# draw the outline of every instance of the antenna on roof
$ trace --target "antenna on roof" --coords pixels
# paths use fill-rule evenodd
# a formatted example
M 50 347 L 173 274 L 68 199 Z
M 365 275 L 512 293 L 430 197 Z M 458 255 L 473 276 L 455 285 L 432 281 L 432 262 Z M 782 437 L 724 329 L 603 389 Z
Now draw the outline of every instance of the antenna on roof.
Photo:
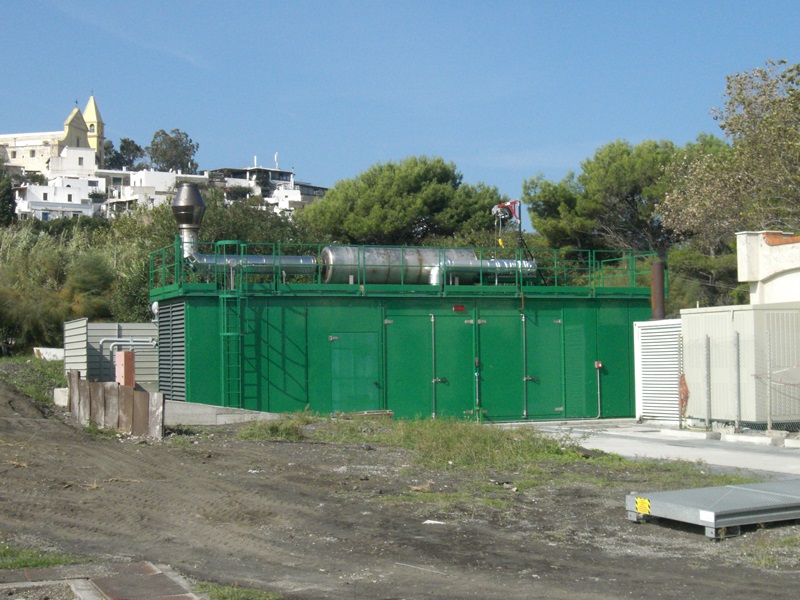
M 276 170 L 279 170 L 278 161 L 278 152 L 275 152 L 274 157 L 275 166 Z

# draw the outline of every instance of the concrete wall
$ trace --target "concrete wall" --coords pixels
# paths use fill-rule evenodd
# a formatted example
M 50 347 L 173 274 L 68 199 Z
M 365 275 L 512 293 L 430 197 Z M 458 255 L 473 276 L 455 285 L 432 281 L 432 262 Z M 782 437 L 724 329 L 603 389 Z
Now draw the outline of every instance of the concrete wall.
M 737 233 L 737 247 L 738 279 L 742 282 L 750 282 L 750 304 L 763 304 L 800 301 L 800 236 L 771 231 Z

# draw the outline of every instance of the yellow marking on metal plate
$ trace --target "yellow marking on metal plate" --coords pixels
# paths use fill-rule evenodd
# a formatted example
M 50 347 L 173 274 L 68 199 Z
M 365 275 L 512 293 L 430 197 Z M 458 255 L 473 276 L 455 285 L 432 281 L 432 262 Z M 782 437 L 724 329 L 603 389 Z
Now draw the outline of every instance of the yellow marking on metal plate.
M 641 514 L 650 515 L 650 500 L 645 498 L 641 498 L 637 497 L 635 501 L 636 512 Z

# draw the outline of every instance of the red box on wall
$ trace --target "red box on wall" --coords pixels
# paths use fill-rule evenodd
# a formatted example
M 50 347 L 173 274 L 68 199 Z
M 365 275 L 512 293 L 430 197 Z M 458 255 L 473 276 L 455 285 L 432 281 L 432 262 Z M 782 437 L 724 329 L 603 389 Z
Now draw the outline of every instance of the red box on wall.
M 115 353 L 116 383 L 126 386 L 135 387 L 135 353 L 132 351 L 120 351 Z

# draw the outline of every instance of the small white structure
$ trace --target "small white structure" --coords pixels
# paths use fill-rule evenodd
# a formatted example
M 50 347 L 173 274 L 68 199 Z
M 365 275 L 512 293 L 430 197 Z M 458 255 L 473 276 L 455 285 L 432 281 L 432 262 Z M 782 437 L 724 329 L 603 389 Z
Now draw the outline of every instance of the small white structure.
M 116 352 L 120 350 L 133 350 L 136 356 L 135 363 L 135 375 L 138 386 L 150 391 L 157 391 L 158 372 L 157 327 L 155 323 L 89 323 L 85 317 L 64 323 L 64 369 L 66 373 L 73 369 L 79 371 L 82 378 L 97 381 L 114 381 L 116 374 Z
M 763 231 L 737 233 L 738 273 L 739 281 L 750 283 L 750 305 L 687 309 L 680 311 L 683 342 L 683 367 L 689 394 L 686 416 L 704 420 L 707 424 L 714 420 L 754 426 L 764 424 L 771 430 L 775 424 L 800 423 L 800 237 L 779 232 Z

